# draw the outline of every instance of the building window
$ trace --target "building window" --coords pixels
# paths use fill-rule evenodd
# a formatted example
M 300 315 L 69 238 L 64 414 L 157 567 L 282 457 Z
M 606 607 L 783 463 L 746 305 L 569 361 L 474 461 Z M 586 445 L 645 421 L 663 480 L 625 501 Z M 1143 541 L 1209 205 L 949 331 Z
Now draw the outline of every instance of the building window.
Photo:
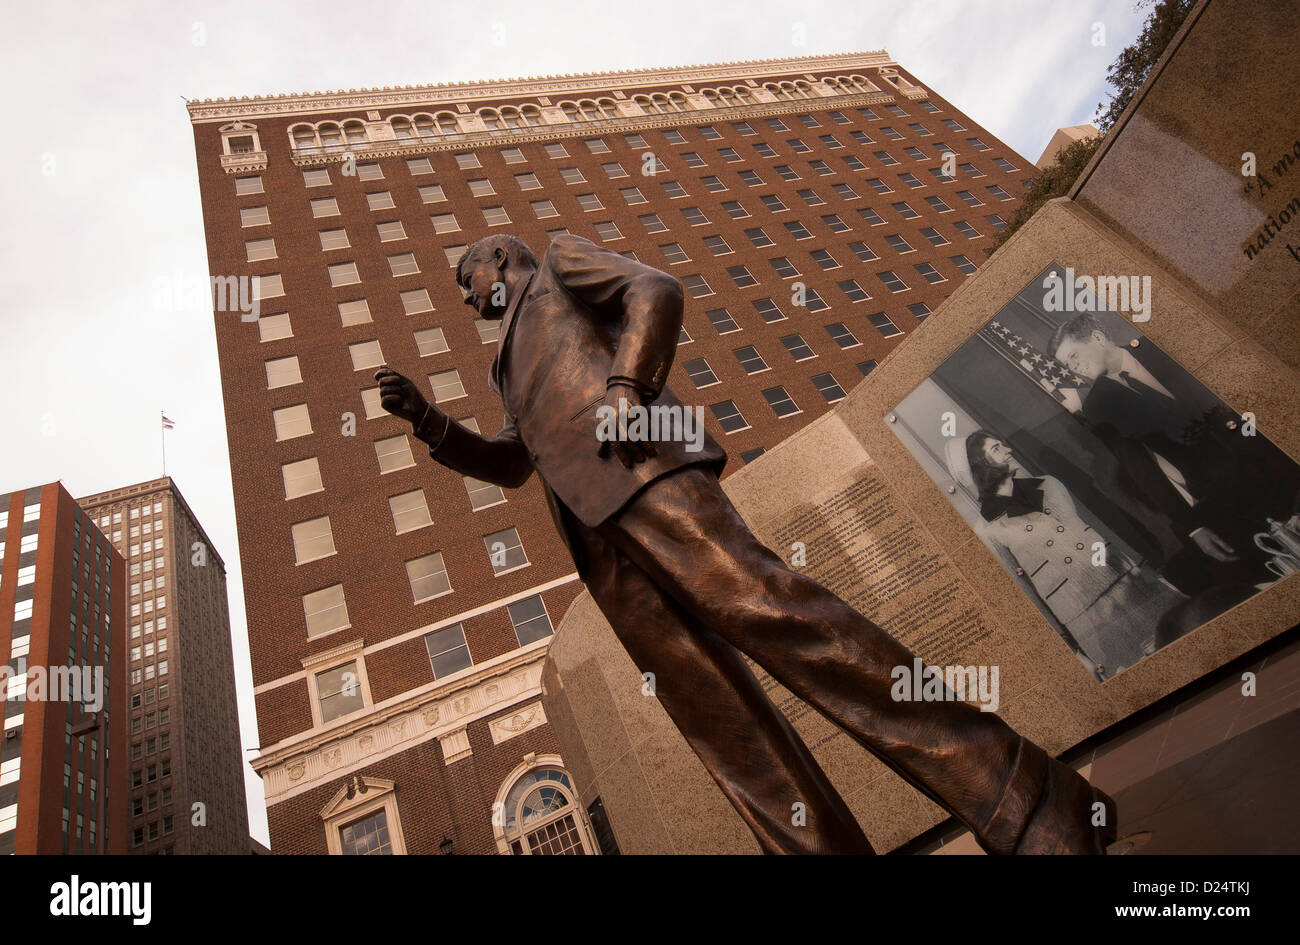
M 401 292 L 400 297 L 404 314 L 409 315 L 433 311 L 434 307 L 432 303 L 427 289 L 418 289 Z
M 711 410 L 725 433 L 729 434 L 750 428 L 748 424 L 734 402 L 729 400 L 716 404 L 709 405 Z
M 972 274 L 976 271 L 976 267 L 965 255 L 950 256 L 950 260 L 959 270 L 965 274 Z
M 470 667 L 473 663 L 462 625 L 459 623 L 431 632 L 424 637 L 434 679 L 443 679 L 457 672 Z
M 345 229 L 339 228 L 330 230 L 320 231 L 318 235 L 320 240 L 321 250 L 328 251 L 350 247 L 350 243 Z
M 777 257 L 768 260 L 773 268 L 780 277 L 784 279 L 788 279 L 796 277 L 800 275 L 799 271 L 795 268 L 788 258 L 784 257 Z
M 355 343 L 348 346 L 350 356 L 354 371 L 364 370 L 377 367 L 385 362 L 382 353 L 378 340 L 367 341 Z
M 763 395 L 776 415 L 780 418 L 796 414 L 801 412 L 793 400 L 781 385 L 763 391 Z
M 333 539 L 330 521 L 328 515 L 296 524 L 290 527 L 297 565 L 334 555 L 336 551 Z
M 249 176 L 245 177 L 236 178 L 235 182 L 236 194 L 240 196 L 264 193 L 261 176 Z
M 682 280 L 684 286 L 693 298 L 699 298 L 714 294 L 713 291 L 702 275 L 696 274 L 684 276 Z
M 311 200 L 310 204 L 313 217 L 318 218 L 330 216 L 339 215 L 339 211 L 336 199 L 332 197 L 328 198 L 320 198 Z
M 933 312 L 925 302 L 918 302 L 908 306 L 909 312 L 915 316 L 918 321 L 924 321 Z
M 830 336 L 838 345 L 842 349 L 854 347 L 860 344 L 849 328 L 844 323 L 835 323 L 824 327 Z
M 371 321 L 371 314 L 366 299 L 361 299 L 338 303 L 338 309 L 342 326 L 346 327 Z
M 758 284 L 757 280 L 744 265 L 728 267 L 727 272 L 732 278 L 738 288 L 742 288 Z M 729 248 L 726 252 L 730 252 Z
M 321 724 L 324 724 L 364 707 L 365 703 L 360 682 L 357 661 L 354 660 L 315 674 Z
M 377 223 L 376 228 L 379 239 L 382 242 L 401 240 L 406 238 L 403 224 L 399 221 Z
M 697 388 L 710 386 L 720 382 L 704 358 L 686 362 L 683 366 L 689 377 Z
M 530 205 L 538 219 L 543 219 L 558 216 L 558 213 L 550 200 L 542 200 L 538 201 L 533 201 Z
M 390 497 L 389 504 L 396 534 L 401 534 L 433 524 L 431 518 L 423 491 L 418 489 L 413 491 Z
M 673 264 L 689 261 L 689 257 L 678 243 L 670 243 L 659 247 L 666 260 L 671 264 Z
M 257 319 L 257 334 L 262 342 L 275 342 L 282 338 L 294 338 L 294 330 L 289 323 L 289 312 L 282 312 L 277 315 L 264 315 Z
M 483 539 L 495 576 L 529 565 L 529 562 L 516 529 L 512 527 L 483 537 Z
M 394 437 L 375 441 L 374 446 L 381 474 L 384 474 L 413 466 L 414 462 L 406 434 Z
M 885 271 L 878 274 L 878 277 L 891 292 L 899 292 L 906 291 L 908 287 L 893 271 Z
M 726 309 L 710 310 L 706 314 L 712 324 L 720 335 L 741 330 L 739 326 Z
M 434 396 L 435 403 L 441 403 L 467 396 L 457 370 L 454 369 L 429 375 L 429 380 Z
M 399 254 L 387 257 L 391 273 L 394 277 L 415 274 L 420 271 L 413 254 L 408 253 L 404 254 Z
M 342 585 L 336 584 L 303 596 L 302 600 L 308 638 L 312 638 L 350 626 Z
M 477 511 L 506 501 L 503 490 L 497 485 L 468 477 L 463 477 L 464 484 L 473 510 Z
M 414 604 L 419 604 L 450 592 L 452 589 L 441 551 L 405 562 Z
M 420 357 L 425 357 L 446 352 L 450 350 L 445 340 L 443 329 L 438 327 L 414 332 L 414 337 Z M 425 293 L 427 298 L 427 290 L 420 290 Z
M 592 855 L 598 852 L 584 813 L 575 801 L 576 795 L 566 775 L 557 768 L 540 768 L 528 773 L 513 784 L 503 800 L 504 824 L 497 828 L 497 840 L 500 851 L 520 855 Z
M 542 599 L 540 595 L 534 595 L 507 606 L 507 612 L 514 628 L 519 645 L 522 647 L 553 634 L 553 628 Z
M 779 339 L 796 362 L 810 359 L 817 356 L 797 332 L 796 333 Z
M 310 434 L 312 430 L 308 409 L 306 403 L 273 410 L 273 419 L 277 442 Z
M 783 320 L 787 317 L 771 299 L 766 298 L 753 301 L 753 305 L 765 322 L 771 323 Z
M 856 280 L 850 279 L 839 282 L 838 286 L 852 302 L 859 302 L 868 300 L 871 297 L 861 287 Z
M 249 208 L 241 208 L 240 213 L 241 227 L 250 227 L 270 224 L 268 207 L 264 206 Z
M 268 390 L 295 384 L 301 383 L 302 379 L 297 356 L 292 356 L 284 358 L 275 359 L 264 362 Z
M 847 396 L 842 387 L 838 384 L 830 373 L 813 376 L 812 381 L 814 385 L 823 396 L 828 404 L 837 402 Z
M 422 203 L 432 203 L 445 201 L 446 197 L 443 189 L 441 185 L 428 185 L 418 188 Z
M 879 331 L 882 336 L 887 338 L 896 336 L 902 333 L 887 315 L 883 313 L 879 313 L 869 316 L 869 322 Z
M 733 353 L 747 374 L 756 374 L 769 370 L 769 366 L 753 346 L 747 346 L 733 350 Z
M 930 283 L 939 283 L 947 280 L 929 263 L 921 263 L 914 267 L 918 273 Z
M 328 269 L 331 285 L 335 287 L 359 283 L 360 279 L 356 263 L 352 261 L 330 265 Z

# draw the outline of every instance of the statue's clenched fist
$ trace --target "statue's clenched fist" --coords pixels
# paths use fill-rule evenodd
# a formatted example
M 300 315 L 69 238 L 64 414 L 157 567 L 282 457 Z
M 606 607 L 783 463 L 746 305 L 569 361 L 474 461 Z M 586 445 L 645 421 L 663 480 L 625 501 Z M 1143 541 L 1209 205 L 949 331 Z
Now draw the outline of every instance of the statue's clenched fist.
M 384 365 L 374 374 L 379 386 L 381 406 L 389 413 L 416 424 L 422 420 L 430 406 L 413 381 Z

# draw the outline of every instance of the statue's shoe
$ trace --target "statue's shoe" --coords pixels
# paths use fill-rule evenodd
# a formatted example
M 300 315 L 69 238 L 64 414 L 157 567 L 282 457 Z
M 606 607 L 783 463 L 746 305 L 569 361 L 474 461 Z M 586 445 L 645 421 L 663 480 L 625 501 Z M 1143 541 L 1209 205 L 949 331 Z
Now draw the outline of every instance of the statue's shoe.
M 1065 764 L 1054 759 L 1049 762 L 1048 776 L 1038 802 L 1014 850 L 1015 854 L 1086 854 L 1105 855 L 1107 847 L 1117 838 L 1117 806 L 1111 797 L 1093 786 L 1081 775 Z M 1095 807 L 1098 803 L 1104 806 L 1099 813 Z

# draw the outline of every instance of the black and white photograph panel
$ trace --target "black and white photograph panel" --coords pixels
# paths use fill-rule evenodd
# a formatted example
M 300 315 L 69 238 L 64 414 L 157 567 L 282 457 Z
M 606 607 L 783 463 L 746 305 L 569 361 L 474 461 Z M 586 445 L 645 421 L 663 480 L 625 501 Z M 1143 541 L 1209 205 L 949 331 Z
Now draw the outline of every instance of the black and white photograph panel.
M 1139 283 L 1121 298 L 1105 280 L 1051 265 L 906 397 L 888 417 L 891 428 L 1092 674 L 1101 682 L 1300 568 L 1300 467 L 1269 441 L 1248 409 L 1232 410 L 1146 337 L 1136 323 L 1151 317 L 1148 279 L 1145 316 L 1130 304 L 1142 294 Z M 1111 305 L 1129 300 L 1125 315 L 1104 309 Z

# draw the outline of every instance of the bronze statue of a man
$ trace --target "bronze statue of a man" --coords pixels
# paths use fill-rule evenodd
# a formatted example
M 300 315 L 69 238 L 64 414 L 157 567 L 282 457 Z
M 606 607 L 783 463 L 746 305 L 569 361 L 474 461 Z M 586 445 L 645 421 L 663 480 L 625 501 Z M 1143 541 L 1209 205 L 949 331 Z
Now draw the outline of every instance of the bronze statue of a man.
M 817 582 L 792 570 L 753 536 L 718 484 L 727 456 L 710 435 L 696 451 L 670 438 L 654 442 L 597 436 L 599 408 L 682 405 L 665 383 L 682 326 L 683 294 L 677 279 L 575 236 L 556 237 L 540 261 L 518 237 L 499 233 L 474 243 L 457 266 L 456 280 L 479 317 L 502 321 L 489 381 L 504 403 L 504 428 L 493 438 L 473 433 L 427 402 L 413 382 L 386 366 L 376 373 L 384 409 L 411 422 L 433 459 L 463 475 L 515 489 L 538 472 L 556 525 L 573 555 L 579 575 L 637 666 L 656 679 L 656 697 L 768 853 L 871 853 L 871 846 L 849 810 L 780 710 L 772 704 L 740 654 L 747 654 L 788 689 L 836 723 L 898 774 L 957 817 L 989 853 L 1102 853 L 1116 835 L 1112 800 L 991 714 L 961 702 L 894 701 L 892 669 L 913 664 L 913 653 Z M 804 805 L 805 823 L 795 826 L 796 803 Z

